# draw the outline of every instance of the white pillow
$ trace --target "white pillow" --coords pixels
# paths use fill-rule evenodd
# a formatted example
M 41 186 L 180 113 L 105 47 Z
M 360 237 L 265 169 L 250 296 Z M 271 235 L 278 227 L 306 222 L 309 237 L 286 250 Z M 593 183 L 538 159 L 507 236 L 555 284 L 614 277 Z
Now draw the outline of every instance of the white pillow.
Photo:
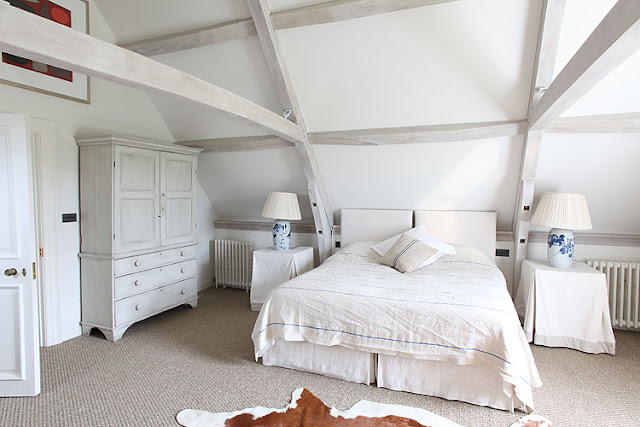
M 410 273 L 417 269 L 436 261 L 437 259 L 436 255 L 440 253 L 438 249 L 430 247 L 419 240 L 404 233 L 397 241 L 382 259 L 382 263 L 391 267 L 403 273 Z
M 440 252 L 440 256 L 446 254 L 455 254 L 456 252 L 453 246 L 450 245 L 441 241 L 427 231 L 423 224 L 405 232 L 410 236 L 415 238 L 430 246 L 439 250 Z M 402 234 L 399 234 L 388 239 L 371 246 L 372 249 L 381 256 L 384 256 L 398 240 Z

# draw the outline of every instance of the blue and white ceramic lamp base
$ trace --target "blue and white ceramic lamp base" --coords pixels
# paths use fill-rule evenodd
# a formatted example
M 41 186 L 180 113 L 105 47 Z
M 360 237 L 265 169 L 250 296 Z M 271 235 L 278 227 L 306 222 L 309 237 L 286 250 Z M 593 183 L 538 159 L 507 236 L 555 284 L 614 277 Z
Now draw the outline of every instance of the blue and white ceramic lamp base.
M 289 221 L 285 220 L 275 220 L 273 224 L 272 234 L 273 236 L 273 244 L 277 250 L 285 251 L 289 249 L 291 240 L 291 226 Z
M 548 240 L 548 247 L 547 252 L 549 264 L 553 267 L 560 268 L 568 268 L 572 265 L 574 250 L 574 231 L 565 229 L 553 228 L 549 231 Z

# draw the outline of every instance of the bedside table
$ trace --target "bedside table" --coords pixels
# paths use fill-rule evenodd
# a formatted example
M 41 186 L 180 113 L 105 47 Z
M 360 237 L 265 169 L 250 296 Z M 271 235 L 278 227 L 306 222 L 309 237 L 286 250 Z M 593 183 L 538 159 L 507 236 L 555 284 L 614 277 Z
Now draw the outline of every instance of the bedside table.
M 279 285 L 293 278 L 314 268 L 314 255 L 312 247 L 299 247 L 283 251 L 271 247 L 253 251 L 253 262 L 252 279 L 250 291 L 251 310 L 255 311 L 259 311 L 273 289 Z
M 604 353 L 615 354 L 615 340 L 612 329 L 609 308 L 609 298 L 605 275 L 583 263 L 575 262 L 567 269 L 553 268 L 548 263 L 525 260 L 522 265 L 521 278 L 515 301 L 519 315 L 524 318 L 524 330 L 529 342 L 550 347 L 567 347 L 590 353 Z

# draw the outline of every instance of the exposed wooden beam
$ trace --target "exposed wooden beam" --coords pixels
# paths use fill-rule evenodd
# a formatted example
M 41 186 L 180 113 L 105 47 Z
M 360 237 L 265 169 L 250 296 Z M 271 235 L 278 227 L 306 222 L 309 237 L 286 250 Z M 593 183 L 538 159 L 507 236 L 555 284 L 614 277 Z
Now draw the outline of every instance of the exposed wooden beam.
M 528 128 L 523 140 L 520 170 L 514 214 L 512 225 L 514 242 L 513 275 L 513 297 L 517 293 L 522 261 L 526 259 L 528 239 L 534 194 L 534 184 L 543 132 Z M 541 92 L 540 88 L 546 88 L 552 82 L 566 0 L 544 0 L 542 5 L 534 65 L 528 107 L 528 116 L 530 116 L 534 107 L 540 100 Z
M 307 141 L 306 135 L 299 126 L 264 108 L 239 96 L 193 76 L 123 48 L 113 45 L 0 1 L 0 50 L 84 74 L 154 93 L 165 95 L 181 101 L 223 112 L 253 124 L 257 124 L 279 136 L 292 142 Z
M 184 50 L 251 36 L 256 34 L 256 30 L 251 18 L 247 18 L 196 29 L 120 45 L 120 46 L 146 56 L 150 56 Z
M 406 127 L 370 129 L 309 133 L 309 138 L 313 144 L 340 145 L 382 145 L 437 142 L 452 142 L 508 136 L 523 134 L 526 129 L 526 120 L 515 121 L 468 123 Z
M 308 183 L 308 190 L 317 235 L 320 262 L 324 261 L 332 252 L 333 209 L 324 180 L 313 149 L 306 134 L 307 130 L 302 113 L 279 41 L 271 22 L 267 0 L 247 0 L 248 5 L 270 70 L 280 98 L 285 109 L 291 109 L 291 119 L 295 119 L 306 135 L 302 141 L 297 141 L 295 145 Z
M 369 146 L 416 143 L 447 142 L 452 142 L 518 135 L 526 132 L 526 120 L 516 121 L 471 123 L 393 128 L 386 128 L 312 133 L 308 134 L 310 141 L 313 145 L 354 145 Z M 227 152 L 265 149 L 294 146 L 289 142 L 276 136 L 249 136 L 243 137 L 219 138 L 176 142 L 176 144 L 199 148 L 206 152 Z
M 640 0 L 619 0 L 592 33 L 569 62 L 550 85 L 534 108 L 529 118 L 530 128 L 535 130 L 544 129 L 591 89 L 608 74 L 640 48 Z
M 268 12 L 268 7 L 265 2 L 253 1 L 248 1 L 249 8 L 260 39 L 268 66 L 275 84 L 278 95 L 284 110 L 291 110 L 289 118 L 306 130 L 306 125 L 302 116 L 301 108 L 294 90 L 292 90 L 293 84 L 278 38 L 273 28 Z
M 557 119 L 544 131 L 548 133 L 640 133 L 640 112 L 635 112 L 631 113 L 625 113 L 585 116 L 563 117 Z
M 281 11 L 271 14 L 274 29 L 282 29 L 340 21 L 360 17 L 448 2 L 456 0 L 343 0 L 341 1 L 330 1 L 307 7 Z M 146 56 L 156 55 L 183 50 L 250 36 L 257 34 L 252 18 L 238 20 L 134 42 L 125 44 L 121 46 Z
M 304 7 L 275 13 L 271 15 L 274 28 L 278 30 L 297 27 L 322 24 L 387 13 L 397 11 L 450 2 L 458 0 L 335 0 Z
M 206 152 L 224 152 L 249 151 L 287 147 L 294 147 L 293 144 L 281 138 L 274 136 L 251 136 L 247 137 L 236 137 L 209 139 L 195 140 L 176 142 L 176 144 L 190 147 L 199 148 Z

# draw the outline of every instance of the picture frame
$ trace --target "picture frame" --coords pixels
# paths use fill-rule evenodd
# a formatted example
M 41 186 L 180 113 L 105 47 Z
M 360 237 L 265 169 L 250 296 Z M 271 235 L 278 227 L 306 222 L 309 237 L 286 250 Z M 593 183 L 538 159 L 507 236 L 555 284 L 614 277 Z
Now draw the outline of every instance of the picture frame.
M 14 86 L 86 104 L 90 104 L 90 78 L 82 74 L 36 62 L 29 59 L 12 55 L 3 51 L 0 55 L 0 82 Z M 14 6 L 39 15 L 89 35 L 89 7 L 88 0 L 3 0 Z

